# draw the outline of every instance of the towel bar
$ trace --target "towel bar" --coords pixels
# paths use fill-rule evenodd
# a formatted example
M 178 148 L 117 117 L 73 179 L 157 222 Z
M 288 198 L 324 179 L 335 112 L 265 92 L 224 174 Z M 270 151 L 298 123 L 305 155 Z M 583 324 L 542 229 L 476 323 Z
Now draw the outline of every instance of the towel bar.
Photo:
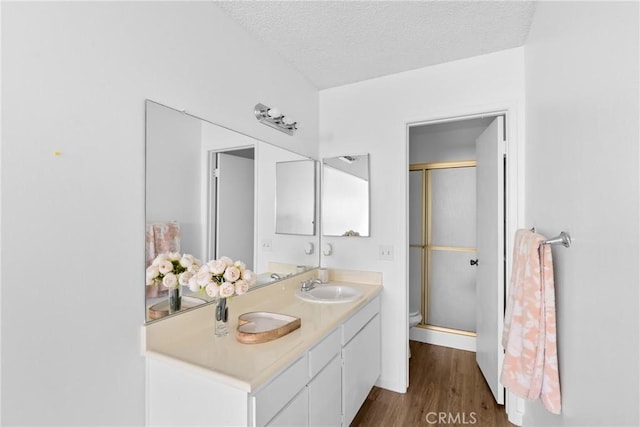
M 571 236 L 568 232 L 562 231 L 559 235 L 545 241 L 541 244 L 551 244 L 549 245 L 557 244 L 561 244 L 565 247 L 567 248 L 571 246 L 572 242 L 572 240 Z M 535 232 L 536 231 L 535 227 L 533 227 L 530 231 Z

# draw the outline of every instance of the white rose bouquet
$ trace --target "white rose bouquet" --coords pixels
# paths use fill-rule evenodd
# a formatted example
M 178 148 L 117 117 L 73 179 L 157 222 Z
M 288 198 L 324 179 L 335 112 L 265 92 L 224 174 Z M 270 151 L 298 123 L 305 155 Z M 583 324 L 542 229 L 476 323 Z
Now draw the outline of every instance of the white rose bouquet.
M 191 291 L 196 292 L 202 289 L 211 299 L 216 297 L 223 298 L 230 297 L 236 295 L 243 295 L 256 280 L 256 276 L 251 270 L 247 269 L 245 264 L 240 261 L 234 261 L 224 256 L 217 260 L 212 260 L 201 266 L 196 274 L 191 277 L 188 281 L 188 285 Z
M 172 253 L 164 253 L 157 256 L 146 270 L 146 286 L 152 286 L 161 284 L 165 287 L 171 289 L 177 288 L 179 284 L 183 286 L 188 286 L 189 280 L 199 272 L 202 263 L 192 255 L 174 252 Z

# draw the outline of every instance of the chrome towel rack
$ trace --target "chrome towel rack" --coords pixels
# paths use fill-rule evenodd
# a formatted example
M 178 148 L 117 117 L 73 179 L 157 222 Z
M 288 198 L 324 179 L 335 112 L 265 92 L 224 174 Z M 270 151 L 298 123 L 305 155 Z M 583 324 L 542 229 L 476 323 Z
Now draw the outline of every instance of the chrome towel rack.
M 542 242 L 542 244 L 547 244 L 551 245 L 558 244 L 562 244 L 565 248 L 569 248 L 570 247 L 572 243 L 572 239 L 570 234 L 569 233 L 565 231 L 561 231 L 559 235 Z M 536 231 L 535 227 L 533 227 L 530 231 L 535 232 Z

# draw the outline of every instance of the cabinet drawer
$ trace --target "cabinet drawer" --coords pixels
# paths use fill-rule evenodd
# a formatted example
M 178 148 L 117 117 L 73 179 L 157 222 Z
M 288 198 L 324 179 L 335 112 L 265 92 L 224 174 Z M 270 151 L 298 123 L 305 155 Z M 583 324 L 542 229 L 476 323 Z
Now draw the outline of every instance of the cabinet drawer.
M 380 296 L 378 296 L 361 309 L 353 316 L 342 325 L 342 346 L 346 345 L 369 321 L 372 318 L 380 311 Z
M 307 387 L 304 387 L 298 394 L 288 405 L 269 422 L 268 427 L 292 427 L 290 426 L 302 427 L 308 425 L 309 411 L 309 399 L 308 397 L 309 393 Z
M 341 339 L 340 328 L 337 328 L 332 332 L 319 343 L 309 351 L 309 377 L 313 378 L 332 360 L 334 356 L 340 352 L 341 348 Z
M 307 373 L 308 359 L 306 353 L 297 360 L 284 371 L 279 374 L 269 383 L 263 387 L 251 397 L 254 425 L 263 426 L 277 414 L 300 390 L 306 386 L 308 378 Z

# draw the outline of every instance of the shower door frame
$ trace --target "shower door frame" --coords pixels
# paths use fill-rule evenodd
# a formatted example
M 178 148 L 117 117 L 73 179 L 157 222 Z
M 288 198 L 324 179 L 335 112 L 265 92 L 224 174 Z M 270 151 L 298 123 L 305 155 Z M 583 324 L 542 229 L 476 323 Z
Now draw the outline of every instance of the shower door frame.
M 422 211 L 420 245 L 410 244 L 410 247 L 421 249 L 421 309 L 422 321 L 416 326 L 420 328 L 470 337 L 477 337 L 475 332 L 428 324 L 428 317 L 429 291 L 431 283 L 430 277 L 431 267 L 431 252 L 436 247 L 441 250 L 476 253 L 478 249 L 474 248 L 453 247 L 434 245 L 431 244 L 432 228 L 432 197 L 430 171 L 441 169 L 451 169 L 471 167 L 476 168 L 476 160 L 459 160 L 459 161 L 416 163 L 409 165 L 409 171 L 422 171 L 422 189 L 421 193 L 422 197 Z

